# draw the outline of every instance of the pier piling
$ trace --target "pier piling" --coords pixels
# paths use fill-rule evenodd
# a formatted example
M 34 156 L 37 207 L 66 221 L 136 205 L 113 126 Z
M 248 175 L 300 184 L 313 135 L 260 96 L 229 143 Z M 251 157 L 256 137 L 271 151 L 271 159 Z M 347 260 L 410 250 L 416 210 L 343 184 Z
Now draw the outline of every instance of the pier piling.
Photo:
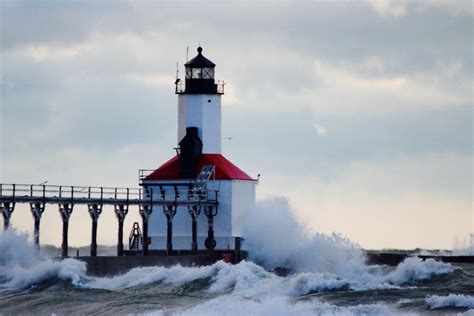
M 41 217 L 43 212 L 45 208 L 45 204 L 40 202 L 35 202 L 37 203 L 30 203 L 30 209 L 34 219 L 34 242 L 35 246 L 39 251 L 40 224 Z
M 123 256 L 123 226 L 125 218 L 128 212 L 128 205 L 116 205 L 115 204 L 114 209 L 118 222 L 118 233 L 117 252 L 117 256 Z
M 208 219 L 208 236 L 205 241 L 205 245 L 208 250 L 212 253 L 216 246 L 216 240 L 214 239 L 213 220 L 215 215 L 216 217 L 217 213 L 217 207 L 213 207 L 212 205 L 206 205 L 204 210 L 206 215 Z
M 93 256 L 97 256 L 97 236 L 98 220 L 100 215 L 102 211 L 102 204 L 89 204 L 88 206 L 88 210 L 92 220 L 92 233 L 91 238 L 90 255 Z
M 199 205 L 197 206 L 188 206 L 188 210 L 190 215 L 192 219 L 192 241 L 191 248 L 192 254 L 197 254 L 198 247 L 197 244 L 197 216 L 200 214 L 201 210 L 201 206 Z
M 8 230 L 10 223 L 11 216 L 14 210 L 15 206 L 15 202 L 2 202 L 1 205 L 2 214 L 4 219 L 4 231 Z
M 143 234 L 143 242 L 142 247 L 143 255 L 146 256 L 148 255 L 148 221 L 150 216 L 152 212 L 152 205 L 140 205 L 140 214 L 142 218 Z
M 70 217 L 72 213 L 74 204 L 70 203 L 59 203 L 58 206 L 59 206 L 59 210 L 62 220 L 63 225 L 62 230 L 62 246 L 61 244 L 62 252 L 62 257 L 68 257 L 68 225 Z
M 167 220 L 167 255 L 172 255 L 173 249 L 172 239 L 173 235 L 173 219 L 176 213 L 177 208 L 176 205 L 168 205 L 162 208 L 165 216 Z

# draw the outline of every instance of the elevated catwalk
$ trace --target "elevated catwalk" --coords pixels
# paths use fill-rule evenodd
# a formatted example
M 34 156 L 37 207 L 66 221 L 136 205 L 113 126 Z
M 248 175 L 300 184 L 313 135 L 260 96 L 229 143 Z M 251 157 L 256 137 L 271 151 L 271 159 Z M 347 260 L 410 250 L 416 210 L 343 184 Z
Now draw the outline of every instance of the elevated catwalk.
M 62 257 L 68 257 L 68 235 L 69 219 L 75 205 L 86 205 L 92 221 L 91 256 L 95 257 L 97 253 L 97 235 L 98 221 L 104 205 L 112 205 L 118 221 L 118 233 L 117 256 L 149 256 L 148 243 L 148 229 L 149 219 L 154 208 L 160 207 L 168 224 L 166 251 L 151 251 L 151 255 L 182 256 L 211 254 L 215 256 L 221 254 L 212 248 L 206 249 L 198 249 L 193 245 L 189 245 L 189 251 L 173 251 L 173 238 L 172 234 L 173 218 L 168 214 L 176 211 L 178 207 L 186 207 L 191 210 L 202 210 L 208 220 L 208 239 L 212 240 L 214 235 L 213 228 L 214 217 L 219 215 L 217 211 L 219 191 L 207 189 L 207 181 L 212 175 L 215 169 L 211 166 L 204 166 L 195 181 L 164 186 L 158 186 L 159 192 L 153 195 L 152 188 L 147 188 L 145 193 L 141 188 L 88 187 L 78 186 L 22 184 L 0 184 L 0 207 L 4 220 L 4 231 L 9 228 L 10 220 L 17 203 L 29 204 L 34 221 L 34 242 L 39 250 L 40 221 L 47 204 L 56 204 L 62 219 L 63 226 L 62 243 Z M 123 241 L 123 224 L 130 206 L 138 206 L 139 212 L 142 218 L 142 232 L 135 223 L 129 239 L 129 251 L 124 250 Z M 236 247 L 232 253 L 232 261 L 240 260 L 240 238 L 236 238 Z M 193 228 L 193 240 L 197 237 Z M 207 263 L 208 258 L 199 260 Z

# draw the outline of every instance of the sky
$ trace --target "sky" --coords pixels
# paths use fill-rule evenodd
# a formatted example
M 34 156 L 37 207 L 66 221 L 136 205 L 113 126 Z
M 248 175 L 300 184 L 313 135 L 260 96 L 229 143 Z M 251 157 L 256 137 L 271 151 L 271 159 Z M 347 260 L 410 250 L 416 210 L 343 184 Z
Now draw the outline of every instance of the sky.
M 469 234 L 474 231 L 473 196 L 473 9 L 472 1 L 408 1 L 382 0 L 360 1 L 231 1 L 227 2 L 89 1 L 4 1 L 0 2 L 1 13 L 0 182 L 138 187 L 138 169 L 154 169 L 173 156 L 177 140 L 177 97 L 173 92 L 177 64 L 182 75 L 187 47 L 192 58 L 199 43 L 204 48 L 203 54 L 216 64 L 216 78 L 226 80 L 226 92 L 223 97 L 222 123 L 223 143 L 223 154 L 252 176 L 261 175 L 257 194 L 259 199 L 284 196 L 288 199 L 298 220 L 306 226 L 307 232 L 340 233 L 366 248 L 462 248 L 468 246 Z M 90 220 L 86 210 L 77 206 L 71 218 L 70 244 L 87 245 L 90 237 Z M 47 206 L 41 225 L 41 243 L 60 245 L 60 215 L 55 206 Z M 99 223 L 98 243 L 115 244 L 116 222 L 112 209 L 105 208 Z M 33 219 L 27 207 L 18 205 L 12 217 L 12 224 L 19 231 L 32 231 Z M 126 231 L 139 219 L 138 212 L 132 209 L 125 224 Z

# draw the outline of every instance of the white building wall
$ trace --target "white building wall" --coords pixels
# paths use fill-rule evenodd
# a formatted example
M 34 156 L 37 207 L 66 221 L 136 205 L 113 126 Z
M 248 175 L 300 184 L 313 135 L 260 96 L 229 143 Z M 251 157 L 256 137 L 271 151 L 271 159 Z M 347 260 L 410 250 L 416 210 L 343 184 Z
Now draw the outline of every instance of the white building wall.
M 180 94 L 178 97 L 178 144 L 185 135 L 187 127 L 198 127 L 198 134 L 203 144 L 203 153 L 221 153 L 221 95 L 195 94 Z
M 232 234 L 236 236 L 242 236 L 242 229 L 244 224 L 248 221 L 250 214 L 254 211 L 255 207 L 256 193 L 256 181 L 241 181 L 234 180 L 232 183 L 232 207 L 231 205 L 232 213 L 232 219 L 231 226 Z
M 214 219 L 214 233 L 217 244 L 216 250 L 230 249 L 234 249 L 234 237 L 241 236 L 240 232 L 242 225 L 253 208 L 255 201 L 255 182 L 249 181 L 216 180 L 208 183 L 208 190 L 219 190 L 218 199 L 218 212 Z M 173 249 L 178 250 L 191 250 L 192 222 L 187 207 L 179 207 L 173 220 Z M 151 242 L 148 249 L 157 249 L 166 250 L 167 222 L 161 206 L 155 206 L 149 220 L 149 235 Z M 204 241 L 207 237 L 208 227 L 208 221 L 203 208 L 197 220 L 198 238 L 198 249 L 205 249 Z M 161 199 L 159 187 L 151 185 L 151 182 L 147 184 L 152 190 L 154 199 Z M 159 183 L 178 183 L 178 181 L 152 181 L 155 185 Z M 165 186 L 167 195 L 172 193 L 172 186 Z M 181 199 L 185 200 L 187 195 L 183 195 Z

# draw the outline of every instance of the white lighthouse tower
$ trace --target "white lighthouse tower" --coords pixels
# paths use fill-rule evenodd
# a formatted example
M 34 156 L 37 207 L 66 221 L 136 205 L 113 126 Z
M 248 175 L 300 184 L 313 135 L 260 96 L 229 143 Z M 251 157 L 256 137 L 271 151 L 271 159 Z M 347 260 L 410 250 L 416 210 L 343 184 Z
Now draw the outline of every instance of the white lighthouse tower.
M 185 64 L 185 84 L 180 79 L 176 80 L 176 93 L 178 97 L 178 126 L 177 137 L 178 143 L 177 154 L 157 169 L 141 178 L 146 198 L 170 200 L 174 197 L 176 202 L 175 207 L 153 206 L 148 223 L 148 247 L 150 251 L 186 252 L 190 250 L 194 253 L 204 250 L 234 250 L 244 221 L 253 208 L 255 201 L 255 191 L 256 181 L 222 155 L 221 150 L 221 97 L 224 93 L 223 84 L 215 81 L 215 64 L 203 56 L 201 46 L 197 49 L 198 55 Z M 214 206 L 199 205 L 191 207 L 178 202 L 189 200 L 190 194 L 196 188 L 205 188 L 209 199 L 216 201 Z
M 224 92 L 223 85 L 216 85 L 214 80 L 215 64 L 202 55 L 202 48 L 199 47 L 197 56 L 185 64 L 186 77 L 184 87 L 177 82 L 178 106 L 178 143 L 182 140 L 186 134 L 186 127 L 196 127 L 198 130 L 198 134 L 203 144 L 202 154 L 221 154 L 221 96 Z

